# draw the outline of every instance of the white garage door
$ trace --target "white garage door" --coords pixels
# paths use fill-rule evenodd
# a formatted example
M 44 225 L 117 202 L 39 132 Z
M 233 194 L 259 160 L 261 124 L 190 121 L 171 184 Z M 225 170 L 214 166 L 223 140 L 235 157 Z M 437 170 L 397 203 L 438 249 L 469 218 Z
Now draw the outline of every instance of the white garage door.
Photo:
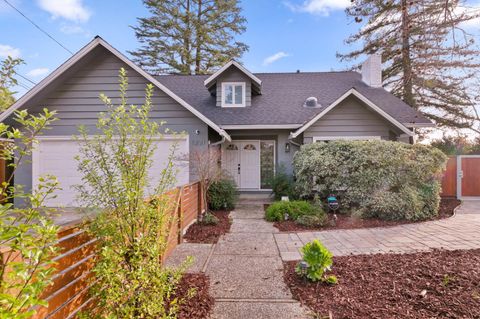
M 69 138 L 56 138 L 43 137 L 38 140 L 38 144 L 32 155 L 32 177 L 33 187 L 35 188 L 39 176 L 50 174 L 56 176 L 62 189 L 56 192 L 57 197 L 47 201 L 46 205 L 52 207 L 78 207 L 77 194 L 73 186 L 82 183 L 81 176 L 77 169 L 78 163 L 74 158 L 78 153 L 78 142 Z M 156 185 L 160 177 L 160 173 L 165 167 L 168 160 L 169 153 L 170 148 L 173 143 L 178 143 L 178 147 L 175 155 L 178 159 L 175 163 L 178 169 L 176 180 L 178 186 L 188 183 L 189 179 L 189 173 L 188 156 L 189 150 L 188 138 L 169 137 L 165 137 L 155 142 L 157 145 L 154 156 L 154 160 L 149 175 L 150 181 L 152 185 Z

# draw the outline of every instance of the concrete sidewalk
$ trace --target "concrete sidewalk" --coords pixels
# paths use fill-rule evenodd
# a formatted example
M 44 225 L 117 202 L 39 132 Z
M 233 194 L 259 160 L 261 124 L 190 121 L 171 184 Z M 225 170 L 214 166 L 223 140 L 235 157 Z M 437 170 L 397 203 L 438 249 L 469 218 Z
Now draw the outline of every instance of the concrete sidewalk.
M 168 262 L 173 264 L 177 263 L 189 255 L 195 256 L 196 260 L 190 271 L 204 271 L 210 278 L 210 293 L 215 299 L 215 306 L 211 317 L 216 319 L 225 318 L 233 319 L 250 318 L 273 318 L 277 319 L 308 318 L 306 309 L 300 306 L 298 302 L 292 299 L 292 295 L 283 280 L 283 266 L 274 237 L 278 230 L 264 220 L 263 203 L 244 202 L 237 205 L 237 209 L 231 213 L 232 221 L 231 232 L 222 237 L 216 245 L 190 244 L 183 244 L 178 247 Z
M 355 254 L 394 253 L 406 253 L 418 251 L 426 251 L 436 248 L 440 248 L 452 250 L 459 249 L 471 249 L 480 248 L 480 201 L 463 201 L 461 206 L 457 210 L 455 216 L 442 220 L 382 228 L 373 228 L 359 229 L 288 233 L 274 234 L 282 260 L 287 261 L 301 259 L 300 248 L 305 244 L 315 239 L 319 240 L 336 256 Z

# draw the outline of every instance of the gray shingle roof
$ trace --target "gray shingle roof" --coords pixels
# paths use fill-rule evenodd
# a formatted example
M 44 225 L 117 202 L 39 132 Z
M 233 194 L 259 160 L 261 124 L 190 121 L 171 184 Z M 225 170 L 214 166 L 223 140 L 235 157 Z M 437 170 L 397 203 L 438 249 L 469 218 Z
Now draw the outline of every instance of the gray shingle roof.
M 218 125 L 293 124 L 304 124 L 352 88 L 354 88 L 390 115 L 402 123 L 431 124 L 429 120 L 417 112 L 405 103 L 382 88 L 372 88 L 363 83 L 360 74 L 356 72 L 309 72 L 305 73 L 254 73 L 262 82 L 262 95 L 252 95 L 252 106 L 243 108 L 222 108 L 216 106 L 216 100 L 205 87 L 203 83 L 209 75 L 163 75 L 155 77 L 164 85 Z M 312 96 L 316 96 L 321 107 L 310 109 L 303 106 L 305 99 Z

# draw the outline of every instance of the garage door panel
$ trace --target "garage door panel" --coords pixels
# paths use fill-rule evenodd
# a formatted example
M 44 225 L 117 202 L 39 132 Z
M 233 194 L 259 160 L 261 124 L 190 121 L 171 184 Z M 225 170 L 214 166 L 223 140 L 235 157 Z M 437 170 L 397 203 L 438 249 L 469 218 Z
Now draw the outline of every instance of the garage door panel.
M 39 139 L 39 143 L 33 154 L 32 163 L 33 172 L 32 176 L 33 182 L 33 187 L 36 187 L 36 182 L 39 176 L 43 176 L 48 174 L 56 176 L 62 189 L 56 192 L 57 197 L 46 201 L 46 206 L 59 207 L 75 207 L 79 206 L 77 199 L 77 192 L 73 186 L 82 184 L 82 178 L 80 172 L 77 171 L 78 163 L 74 157 L 79 154 L 79 149 L 78 142 L 71 139 L 66 140 L 50 139 Z M 189 147 L 187 139 L 172 140 L 170 137 L 163 140 L 155 141 L 156 145 L 156 149 L 154 152 L 152 166 L 149 171 L 149 178 L 150 186 L 148 191 L 153 191 L 160 179 L 162 170 L 166 167 L 172 144 L 178 143 L 176 154 L 175 166 L 178 170 L 175 185 L 182 185 L 188 183 L 189 179 L 189 169 L 188 156 L 188 151 Z

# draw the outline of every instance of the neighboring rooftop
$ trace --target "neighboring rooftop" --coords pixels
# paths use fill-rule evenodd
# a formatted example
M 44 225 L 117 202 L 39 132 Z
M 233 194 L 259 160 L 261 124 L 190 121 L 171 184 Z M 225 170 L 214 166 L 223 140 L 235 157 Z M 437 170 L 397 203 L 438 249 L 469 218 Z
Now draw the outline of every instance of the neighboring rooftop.
M 282 124 L 304 124 L 339 98 L 349 90 L 353 88 L 366 97 L 383 110 L 403 124 L 431 124 L 429 120 L 417 112 L 405 103 L 382 88 L 373 88 L 363 82 L 361 74 L 351 71 L 343 72 L 311 72 L 289 73 L 253 73 L 256 77 L 262 81 L 262 95 L 252 95 L 252 106 L 241 108 L 222 108 L 216 106 L 216 100 L 204 86 L 204 82 L 210 75 L 164 75 L 156 76 L 156 79 L 200 112 L 218 125 L 248 125 L 263 124 L 267 125 Z M 305 100 L 310 97 L 317 97 L 320 108 L 304 108 Z

